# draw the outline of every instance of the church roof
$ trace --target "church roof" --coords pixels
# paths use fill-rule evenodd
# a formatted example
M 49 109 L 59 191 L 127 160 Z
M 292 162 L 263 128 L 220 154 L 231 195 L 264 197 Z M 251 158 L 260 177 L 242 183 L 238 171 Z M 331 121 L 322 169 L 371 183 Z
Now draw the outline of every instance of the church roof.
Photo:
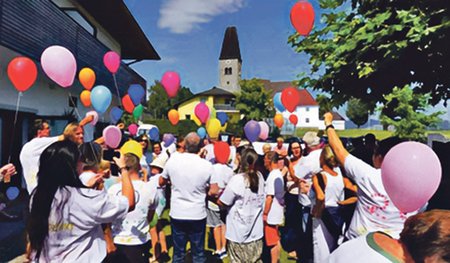
M 212 89 L 199 93 L 198 93 L 193 96 L 226 96 L 235 97 L 235 94 L 232 93 L 226 90 L 219 87 L 213 87 Z
M 293 83 L 292 81 L 286 81 L 272 82 L 269 80 L 262 80 L 266 89 L 268 90 L 272 90 L 274 94 L 278 92 L 282 92 L 285 88 L 289 87 L 293 87 L 297 88 Z M 299 106 L 314 106 L 318 105 L 317 103 L 310 93 L 305 89 L 298 89 L 298 90 L 300 97 Z
M 236 27 L 228 27 L 226 30 L 223 41 L 221 53 L 219 59 L 219 60 L 234 59 L 238 59 L 239 62 L 242 62 L 240 50 L 238 37 Z

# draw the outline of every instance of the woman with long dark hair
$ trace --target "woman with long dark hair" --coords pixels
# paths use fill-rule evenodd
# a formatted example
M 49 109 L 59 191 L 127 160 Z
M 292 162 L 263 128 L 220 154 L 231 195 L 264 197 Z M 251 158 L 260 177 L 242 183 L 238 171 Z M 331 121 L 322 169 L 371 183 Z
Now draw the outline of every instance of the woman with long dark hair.
M 134 210 L 134 190 L 126 169 L 123 156 L 119 159 L 114 158 L 122 173 L 122 196 L 116 197 L 109 197 L 106 191 L 99 191 L 85 187 L 78 177 L 82 169 L 78 148 L 76 144 L 67 140 L 52 143 L 41 155 L 38 175 L 38 184 L 32 195 L 31 210 L 27 224 L 31 252 L 30 258 L 39 262 L 100 262 L 106 257 L 106 245 L 102 231 L 101 224 L 124 219 L 128 211 Z
M 255 164 L 259 157 L 253 148 L 247 148 L 242 151 L 242 155 L 240 163 L 240 173 L 231 177 L 223 193 L 218 201 L 218 205 L 228 207 L 228 212 L 226 220 L 227 226 L 225 237 L 227 240 L 227 250 L 232 262 L 262 262 L 261 257 L 263 246 L 263 221 L 262 214 L 265 200 L 264 187 L 264 178 L 255 168 Z

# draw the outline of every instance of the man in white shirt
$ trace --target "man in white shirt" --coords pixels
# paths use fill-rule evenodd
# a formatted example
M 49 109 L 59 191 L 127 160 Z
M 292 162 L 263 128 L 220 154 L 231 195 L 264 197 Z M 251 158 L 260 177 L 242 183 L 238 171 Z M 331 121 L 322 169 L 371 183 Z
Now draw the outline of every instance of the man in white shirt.
M 278 166 L 278 152 L 272 151 L 265 154 L 264 162 L 267 169 L 270 172 L 266 180 L 265 193 L 266 191 L 266 200 L 263 215 L 265 237 L 267 246 L 270 247 L 271 255 L 271 262 L 274 263 L 278 262 L 281 249 L 280 239 L 278 230 L 278 226 L 283 223 L 284 211 L 284 183 L 282 174 Z
M 303 136 L 303 140 L 306 146 L 304 153 L 308 155 L 301 158 L 298 165 L 295 166 L 294 171 L 297 178 L 306 180 L 310 185 L 312 182 L 312 176 L 321 171 L 320 162 L 320 156 L 322 152 L 322 148 L 320 142 L 320 138 L 318 137 L 316 132 L 310 131 Z M 302 219 L 303 235 L 299 239 L 301 242 L 299 254 L 299 260 L 303 260 L 307 261 L 313 258 L 312 237 L 312 218 L 310 213 L 311 209 L 311 204 L 310 197 L 306 194 L 299 193 L 299 202 L 302 206 Z M 303 180 L 299 180 L 299 184 L 303 182 Z M 298 188 L 301 188 L 300 184 Z
M 358 187 L 357 196 L 358 199 L 353 217 L 349 228 L 346 234 L 346 239 L 352 239 L 365 234 L 369 232 L 382 231 L 397 239 L 403 227 L 405 220 L 411 215 L 417 213 L 404 214 L 399 211 L 391 201 L 382 183 L 381 172 L 380 168 L 386 153 L 402 140 L 394 137 L 385 139 L 380 142 L 373 155 L 373 161 L 374 167 L 348 153 L 339 138 L 332 124 L 333 117 L 331 113 L 325 113 L 324 120 L 330 144 L 337 158 L 344 168 L 347 176 L 353 180 Z
M 173 262 L 184 262 L 186 245 L 189 238 L 193 257 L 193 262 L 205 262 L 204 249 L 206 222 L 206 207 L 205 200 L 207 194 L 214 196 L 218 194 L 218 187 L 216 179 L 213 176 L 213 171 L 212 164 L 198 156 L 201 146 L 201 141 L 199 136 L 194 132 L 187 134 L 185 141 L 185 152 L 173 155 L 167 162 L 159 181 L 160 186 L 164 186 L 170 180 L 172 185 L 171 190 L 171 207 L 170 211 L 172 235 L 174 245 Z M 209 192 L 206 191 L 209 186 Z

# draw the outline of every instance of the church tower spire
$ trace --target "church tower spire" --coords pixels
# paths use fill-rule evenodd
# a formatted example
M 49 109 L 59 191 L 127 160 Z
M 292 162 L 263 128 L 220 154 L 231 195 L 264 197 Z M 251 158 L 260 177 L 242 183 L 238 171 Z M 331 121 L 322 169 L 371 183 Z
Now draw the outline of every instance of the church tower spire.
M 236 93 L 240 92 L 239 82 L 241 79 L 241 69 L 242 61 L 241 57 L 239 44 L 236 27 L 228 27 L 226 30 L 219 59 L 219 67 L 220 87 L 231 92 Z

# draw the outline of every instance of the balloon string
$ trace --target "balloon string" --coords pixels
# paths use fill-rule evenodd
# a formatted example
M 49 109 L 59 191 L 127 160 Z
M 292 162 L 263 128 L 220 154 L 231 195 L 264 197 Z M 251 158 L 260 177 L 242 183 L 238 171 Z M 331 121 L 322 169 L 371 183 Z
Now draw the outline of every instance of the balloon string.
M 120 96 L 119 91 L 118 85 L 117 82 L 115 75 L 116 74 L 113 74 L 113 78 L 114 80 L 117 93 L 118 101 L 119 101 L 119 105 L 123 108 L 123 107 Z
M 72 96 L 70 92 L 68 92 L 69 99 L 74 107 L 76 113 L 79 119 L 81 120 L 81 116 L 78 110 L 77 105 L 72 98 Z
M 18 95 L 17 103 L 16 108 L 14 121 L 13 128 L 11 143 L 10 152 L 9 151 L 8 162 L 6 163 L 10 163 L 11 161 L 12 150 L 14 141 L 16 127 L 18 116 L 19 107 L 20 103 L 20 100 L 23 95 L 24 94 L 20 91 Z

